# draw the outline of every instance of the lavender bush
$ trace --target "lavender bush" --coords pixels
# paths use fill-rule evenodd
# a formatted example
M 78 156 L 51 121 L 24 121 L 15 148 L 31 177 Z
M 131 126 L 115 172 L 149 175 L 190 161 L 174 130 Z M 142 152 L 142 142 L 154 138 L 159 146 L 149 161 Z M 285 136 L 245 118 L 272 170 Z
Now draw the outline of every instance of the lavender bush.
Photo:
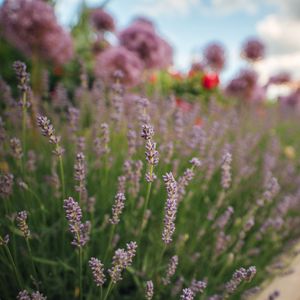
M 274 259 L 299 236 L 299 165 L 294 156 L 300 144 L 294 139 L 296 119 L 291 113 L 288 119 L 274 107 L 265 110 L 265 118 L 250 107 L 245 111 L 220 106 L 213 102 L 205 108 L 195 104 L 187 111 L 176 105 L 173 96 L 166 97 L 159 94 L 149 99 L 139 96 L 144 93 L 129 94 L 122 83 L 122 76 L 137 79 L 130 66 L 128 73 L 117 72 L 91 87 L 82 83 L 59 111 L 42 100 L 37 103 L 38 115 L 34 115 L 31 107 L 16 106 L 14 110 L 6 103 L 1 113 L 0 236 L 0 299 L 246 299 L 269 276 L 268 269 Z M 256 77 L 251 73 L 243 72 L 236 87 L 231 87 L 232 91 L 247 93 L 247 86 L 256 83 Z M 26 79 L 26 88 L 19 91 L 23 99 L 30 99 L 29 83 Z M 212 60 L 221 68 L 223 59 Z M 148 31 L 152 25 L 148 23 L 143 30 Z M 200 125 L 197 121 L 200 115 L 203 121 Z

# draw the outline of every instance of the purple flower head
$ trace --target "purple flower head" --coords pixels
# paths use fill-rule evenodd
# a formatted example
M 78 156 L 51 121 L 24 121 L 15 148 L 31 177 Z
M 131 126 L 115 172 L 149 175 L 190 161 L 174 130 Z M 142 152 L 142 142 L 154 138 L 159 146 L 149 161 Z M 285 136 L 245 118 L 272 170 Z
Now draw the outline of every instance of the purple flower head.
M 100 77 L 107 81 L 115 79 L 114 78 L 115 71 L 120 70 L 124 75 L 121 81 L 123 84 L 131 86 L 136 85 L 140 81 L 143 68 L 142 62 L 141 61 L 136 54 L 128 50 L 122 46 L 118 46 L 116 47 L 111 47 L 105 50 L 97 56 L 95 68 L 95 74 Z
M 115 251 L 115 255 L 114 255 L 111 269 L 108 270 L 108 272 L 111 277 L 113 283 L 117 283 L 118 281 L 122 280 L 122 276 L 121 275 L 122 271 L 131 265 L 134 257 L 136 253 L 137 246 L 136 242 L 131 242 L 126 245 L 127 249 L 127 250 L 123 249 L 119 249 Z
M 18 160 L 20 160 L 23 156 L 23 154 L 20 140 L 19 139 L 14 137 L 10 139 L 10 145 L 12 152 L 12 156 Z
M 96 30 L 103 31 L 114 31 L 115 29 L 115 24 L 114 20 L 111 15 L 104 11 L 104 10 L 100 8 L 96 8 L 92 10 L 90 14 L 90 21 Z
M 247 59 L 251 61 L 255 61 L 259 60 L 263 58 L 265 54 L 265 47 L 264 45 L 259 39 L 255 38 L 249 38 L 244 44 L 242 50 L 242 55 Z
M 19 230 L 21 231 L 23 235 L 26 239 L 30 237 L 30 232 L 29 228 L 27 224 L 27 219 L 28 215 L 26 211 L 22 211 L 18 212 L 16 219 Z
M 11 195 L 12 191 L 14 176 L 11 174 L 0 174 L 0 196 L 4 198 L 8 197 Z
M 22 292 L 21 290 L 17 296 L 17 300 L 45 300 L 48 298 L 43 295 L 43 294 L 38 291 L 32 292 L 30 296 L 30 294 L 27 290 L 23 290 Z
M 26 64 L 22 62 L 18 61 L 16 61 L 15 63 L 14 61 L 13 67 L 17 77 L 19 83 L 18 87 L 21 92 L 25 92 L 28 91 L 29 87 L 29 82 L 30 76 L 26 69 L 27 69 Z
M 153 282 L 151 280 L 146 282 L 146 287 L 145 292 L 146 298 L 147 300 L 151 300 L 153 298 L 154 290 Z
M 281 96 L 279 99 L 280 103 L 284 106 L 292 107 L 294 108 L 299 106 L 300 102 L 300 89 L 298 88 L 286 96 Z
M 156 68 L 160 66 L 161 60 L 161 40 L 152 27 L 147 24 L 140 22 L 136 22 L 132 24 L 132 25 L 120 32 L 119 36 L 120 44 L 125 47 L 129 50 L 136 53 L 141 60 L 144 64 L 146 68 Z
M 89 261 L 89 265 L 92 271 L 93 277 L 95 282 L 97 286 L 102 286 L 105 282 L 106 280 L 104 272 L 104 267 L 100 260 L 94 257 L 92 257 Z
M 41 0 L 6 0 L 3 5 L 0 11 L 0 24 L 3 30 L 3 34 L 6 39 L 17 48 L 29 57 L 36 55 L 45 60 L 53 62 L 57 64 L 63 64 L 72 58 L 73 54 L 73 49 L 72 40 L 70 34 L 63 29 L 57 22 L 52 6 Z
M 177 183 L 174 178 L 173 174 L 170 172 L 163 176 L 167 191 L 167 200 L 165 206 L 164 226 L 162 234 L 162 240 L 167 244 L 171 243 L 172 241 L 172 237 L 175 231 L 175 223 L 177 210 L 178 190 Z
M 184 290 L 183 288 L 182 294 L 180 298 L 180 299 L 185 300 L 193 300 L 195 296 L 194 292 L 189 288 L 185 288 Z
M 115 225 L 119 223 L 120 221 L 120 216 L 125 206 L 125 201 L 126 199 L 124 193 L 117 193 L 117 194 L 115 197 L 115 202 L 112 208 L 112 217 L 109 219 L 110 223 Z
M 225 64 L 225 51 L 224 47 L 220 44 L 215 42 L 208 44 L 204 50 L 204 56 L 205 62 L 208 66 L 217 71 L 221 71 L 224 68 Z
M 222 171 L 222 175 L 221 184 L 223 188 L 223 189 L 227 189 L 230 187 L 231 179 L 231 169 L 232 157 L 231 153 L 227 152 L 225 152 L 222 158 L 222 167 L 221 165 Z
M 207 283 L 204 281 L 198 281 L 194 279 L 193 279 L 191 283 L 190 289 L 192 290 L 194 294 L 201 293 L 203 293 L 204 289 L 207 287 Z
M 89 238 L 90 226 L 90 222 L 87 221 L 86 223 L 81 223 L 82 216 L 82 212 L 80 207 L 78 203 L 71 197 L 68 197 L 70 198 L 64 200 L 64 207 L 66 215 L 69 225 L 69 229 L 71 233 L 72 233 L 74 237 L 73 240 L 71 244 L 76 246 L 78 247 L 82 247 L 88 242 Z
M 163 278 L 163 283 L 164 285 L 168 285 L 170 282 L 171 277 L 175 274 L 177 268 L 178 262 L 178 256 L 176 255 L 172 257 L 171 258 L 169 262 L 165 278 Z
M 269 84 L 273 84 L 277 85 L 278 83 L 278 85 L 282 84 L 287 83 L 291 80 L 291 75 L 287 72 L 280 72 L 280 73 L 273 75 L 269 78 Z

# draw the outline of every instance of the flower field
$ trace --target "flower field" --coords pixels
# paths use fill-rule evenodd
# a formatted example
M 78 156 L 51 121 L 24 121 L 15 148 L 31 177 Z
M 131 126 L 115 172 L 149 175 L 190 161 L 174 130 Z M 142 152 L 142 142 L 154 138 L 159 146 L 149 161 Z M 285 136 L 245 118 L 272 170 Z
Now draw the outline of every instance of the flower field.
M 1 55 L 11 53 L 0 72 L 0 198 L 0 299 L 36 300 L 49 299 L 125 300 L 178 299 L 189 300 L 254 299 L 265 282 L 270 279 L 280 263 L 279 257 L 297 242 L 300 235 L 299 152 L 300 148 L 298 104 L 299 89 L 276 101 L 267 101 L 267 86 L 283 84 L 289 81 L 289 74 L 275 74 L 263 85 L 257 80 L 258 75 L 251 66 L 264 56 L 264 45 L 258 40 L 250 39 L 242 47 L 242 57 L 248 61 L 248 67 L 242 70 L 225 86 L 221 85 L 219 75 L 225 64 L 225 50 L 221 44 L 211 43 L 204 50 L 203 61 L 193 64 L 187 73 L 172 70 L 172 47 L 160 36 L 152 21 L 140 17 L 126 28 L 116 33 L 118 45 L 111 45 L 106 33 L 116 31 L 115 21 L 103 8 L 83 9 L 77 24 L 68 32 L 57 23 L 51 4 L 40 0 L 5 1 L 0 10 Z M 280 293 L 274 289 L 268 297 L 272 299 L 279 297 Z

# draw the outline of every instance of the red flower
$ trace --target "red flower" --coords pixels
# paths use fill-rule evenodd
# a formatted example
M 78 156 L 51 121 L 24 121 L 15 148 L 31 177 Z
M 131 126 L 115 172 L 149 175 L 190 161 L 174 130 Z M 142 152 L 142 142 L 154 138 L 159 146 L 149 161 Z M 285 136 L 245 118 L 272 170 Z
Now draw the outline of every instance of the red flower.
M 205 74 L 202 79 L 202 86 L 206 89 L 212 89 L 218 86 L 219 83 L 219 81 L 220 83 L 218 74 L 214 73 L 209 73 L 211 74 Z
M 176 106 L 181 110 L 184 112 L 188 112 L 191 111 L 192 107 L 193 106 L 189 103 L 179 98 L 177 98 L 176 101 Z

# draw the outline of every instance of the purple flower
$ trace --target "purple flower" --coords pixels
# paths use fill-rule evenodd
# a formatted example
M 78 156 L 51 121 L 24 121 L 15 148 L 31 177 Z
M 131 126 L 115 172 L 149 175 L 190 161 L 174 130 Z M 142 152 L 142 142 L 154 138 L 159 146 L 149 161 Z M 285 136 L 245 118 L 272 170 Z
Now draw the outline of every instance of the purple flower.
M 98 55 L 96 59 L 95 72 L 96 76 L 98 76 L 109 82 L 110 80 L 114 80 L 114 75 L 115 71 L 120 70 L 124 75 L 121 81 L 124 85 L 132 86 L 136 85 L 141 79 L 141 75 L 143 68 L 143 66 L 140 60 L 136 54 L 128 50 L 122 46 L 118 46 L 116 47 L 111 47 L 107 49 Z
M 118 281 L 122 280 L 122 276 L 121 275 L 122 271 L 131 265 L 134 257 L 136 253 L 137 246 L 136 242 L 131 242 L 126 245 L 127 249 L 127 250 L 123 249 L 119 249 L 115 251 L 115 255 L 114 255 L 112 264 L 112 268 L 108 270 L 108 272 L 111 277 L 113 283 L 117 283 Z
M 41 0 L 13 0 L 15 1 L 6 0 L 3 5 L 0 11 L 0 24 L 3 30 L 4 37 L 12 44 L 26 55 L 26 56 L 31 57 L 36 55 L 43 59 L 59 64 L 63 64 L 72 58 L 73 54 L 73 49 L 72 40 L 70 34 L 63 29 L 57 22 L 52 6 Z
M 165 278 L 163 278 L 163 284 L 166 285 L 170 283 L 171 276 L 172 277 L 175 273 L 177 268 L 178 262 L 178 256 L 176 255 L 172 257 L 169 262 Z
M 18 160 L 20 160 L 23 156 L 23 154 L 20 140 L 19 139 L 14 137 L 10 139 L 10 145 L 12 152 L 12 156 Z
M 21 290 L 17 296 L 17 300 L 45 300 L 48 298 L 42 295 L 39 291 L 33 292 L 32 292 L 30 296 L 30 293 L 28 291 L 24 290 L 22 292 Z
M 204 281 L 198 281 L 194 279 L 193 279 L 191 283 L 190 289 L 192 290 L 194 294 L 199 293 L 203 293 L 204 289 L 207 287 L 207 283 Z
M 124 193 L 117 193 L 117 194 L 115 197 L 115 202 L 112 208 L 112 217 L 109 219 L 110 223 L 115 225 L 119 223 L 120 221 L 120 216 L 125 206 L 125 201 L 126 199 Z
M 154 290 L 153 282 L 151 280 L 146 282 L 146 287 L 145 292 L 146 298 L 147 300 L 151 300 L 153 298 Z
M 86 183 L 87 170 L 85 158 L 84 154 L 81 152 L 76 155 L 76 162 L 74 166 L 74 178 L 76 182 L 77 180 L 77 185 L 75 186 L 75 190 L 80 194 L 80 198 L 85 201 L 87 200 L 87 196 Z
M 17 78 L 19 82 L 18 87 L 21 92 L 25 92 L 28 91 L 29 87 L 29 82 L 30 76 L 26 69 L 27 69 L 26 64 L 22 62 L 18 61 L 16 61 L 15 63 L 14 61 L 13 67 L 16 74 Z
M 4 237 L 0 236 L 0 246 L 5 245 L 7 245 L 9 242 L 10 238 L 8 234 L 7 233 Z
M 69 225 L 69 229 L 71 233 L 72 233 L 74 238 L 71 244 L 76 246 L 78 247 L 82 247 L 88 242 L 89 238 L 90 226 L 90 222 L 87 221 L 86 223 L 81 223 L 82 216 L 82 212 L 80 207 L 78 203 L 71 197 L 68 197 L 70 198 L 64 200 L 64 207 L 66 215 Z
M 221 167 L 222 171 L 222 175 L 221 184 L 223 188 L 223 189 L 227 190 L 230 186 L 231 180 L 231 170 L 232 156 L 229 152 L 225 152 L 222 158 L 222 165 Z
M 164 226 L 162 236 L 162 240 L 167 244 L 171 243 L 172 241 L 172 237 L 175 231 L 175 224 L 177 209 L 178 192 L 177 183 L 174 178 L 173 174 L 170 172 L 163 176 L 164 181 L 166 186 L 168 197 L 167 195 L 167 200 L 165 206 Z
M 225 63 L 225 50 L 223 46 L 221 44 L 213 42 L 213 43 L 208 44 L 204 50 L 204 56 L 205 62 L 208 66 L 217 71 L 221 71 L 224 67 Z
M 291 80 L 291 75 L 287 72 L 283 72 L 273 75 L 269 78 L 269 82 L 267 83 L 272 84 L 279 84 L 277 85 L 287 83 Z
M 187 289 L 183 289 L 182 294 L 180 297 L 182 300 L 193 300 L 195 296 L 195 295 L 191 289 L 189 288 L 185 288 Z
M 90 20 L 95 29 L 101 31 L 114 31 L 115 29 L 115 25 L 114 20 L 111 15 L 104 11 L 104 10 L 100 8 L 96 8 L 92 10 L 90 14 Z
M 19 230 L 21 231 L 23 235 L 26 239 L 30 237 L 30 232 L 29 228 L 27 224 L 27 219 L 28 215 L 26 211 L 22 211 L 18 212 L 16 219 Z
M 244 44 L 242 50 L 242 55 L 247 59 L 251 61 L 255 61 L 259 60 L 263 58 L 265 54 L 265 47 L 264 45 L 259 39 L 255 38 L 249 38 Z
M 155 32 L 153 28 L 147 24 L 140 22 L 136 22 L 121 32 L 119 35 L 120 44 L 125 47 L 129 50 L 137 54 L 138 56 L 144 64 L 146 68 L 156 68 L 160 66 L 162 53 L 161 47 L 161 40 Z
M 92 271 L 93 277 L 95 282 L 97 286 L 102 286 L 105 282 L 106 280 L 104 272 L 104 267 L 100 260 L 94 257 L 92 257 L 89 261 L 89 265 Z

